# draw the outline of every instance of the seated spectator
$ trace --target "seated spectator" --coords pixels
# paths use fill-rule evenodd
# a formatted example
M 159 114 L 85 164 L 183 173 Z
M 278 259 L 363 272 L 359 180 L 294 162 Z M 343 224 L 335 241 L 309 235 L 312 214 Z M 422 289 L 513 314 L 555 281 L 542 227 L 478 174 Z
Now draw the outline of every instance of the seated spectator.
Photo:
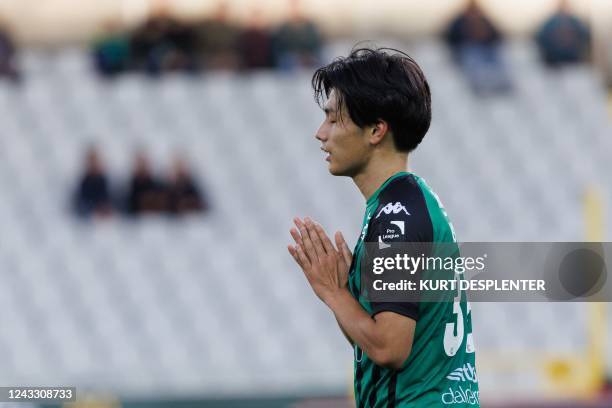
M 135 216 L 145 213 L 155 213 L 164 212 L 167 207 L 167 197 L 163 183 L 154 176 L 151 170 L 148 158 L 143 152 L 138 152 L 135 157 L 133 173 L 129 183 L 126 207 L 128 214 Z
M 240 59 L 238 53 L 238 39 L 240 32 L 240 28 L 230 21 L 229 16 L 229 7 L 225 1 L 220 1 L 212 17 L 198 24 L 196 29 L 197 33 L 197 42 L 201 58 L 201 64 L 207 69 L 220 69 L 233 70 L 238 68 L 240 64 Z
M 88 218 L 92 216 L 101 217 L 112 215 L 112 206 L 107 177 L 102 161 L 96 148 L 92 147 L 88 151 L 86 155 L 84 173 L 78 185 L 74 198 L 74 207 L 76 214 L 84 218 Z
M 16 82 L 20 80 L 20 74 L 17 68 L 16 59 L 16 46 L 7 27 L 0 20 L 0 77 L 4 77 Z
M 168 210 L 171 214 L 182 215 L 189 213 L 207 211 L 209 207 L 207 202 L 197 186 L 185 160 L 183 158 L 177 157 L 174 162 L 168 182 L 166 191 L 168 195 Z
M 110 20 L 105 24 L 103 35 L 94 43 L 93 50 L 93 54 L 96 71 L 103 76 L 110 77 L 125 71 L 129 67 L 130 59 L 130 52 L 129 39 L 121 30 L 119 22 L 115 20 Z
M 198 67 L 197 44 L 197 39 L 195 31 L 192 26 L 183 22 L 173 19 L 173 23 L 170 27 L 167 37 L 170 44 L 172 44 L 173 50 L 171 57 L 168 59 L 166 67 L 168 71 L 182 71 L 190 73 L 195 72 Z
M 317 26 L 302 13 L 300 6 L 299 0 L 290 0 L 290 13 L 289 20 L 278 28 L 273 37 L 273 56 L 277 67 L 283 70 L 291 70 L 302 67 L 311 67 L 319 64 L 322 42 L 321 35 Z
M 452 21 L 445 33 L 445 37 L 456 61 L 464 72 L 474 90 L 481 95 L 509 90 L 510 86 L 510 81 L 500 54 L 500 45 L 502 41 L 502 37 L 499 31 L 485 15 L 476 0 L 470 0 L 466 9 Z
M 190 71 L 194 69 L 195 63 L 195 41 L 194 34 L 191 28 L 181 23 L 171 16 L 167 3 L 163 1 L 157 1 L 154 6 L 151 16 L 133 33 L 130 46 L 132 53 L 133 63 L 137 69 L 143 69 L 147 72 L 154 75 L 169 71 Z
M 254 9 L 250 16 L 250 21 L 240 35 L 238 39 L 238 47 L 241 58 L 241 68 L 248 70 L 255 69 L 264 69 L 272 67 L 271 40 L 270 33 L 264 24 L 260 9 Z
M 560 0 L 557 11 L 548 19 L 544 23 L 536 35 L 536 39 L 542 58 L 547 65 L 553 67 L 586 61 L 589 52 L 590 36 L 588 27 L 576 16 L 571 13 L 567 0 Z

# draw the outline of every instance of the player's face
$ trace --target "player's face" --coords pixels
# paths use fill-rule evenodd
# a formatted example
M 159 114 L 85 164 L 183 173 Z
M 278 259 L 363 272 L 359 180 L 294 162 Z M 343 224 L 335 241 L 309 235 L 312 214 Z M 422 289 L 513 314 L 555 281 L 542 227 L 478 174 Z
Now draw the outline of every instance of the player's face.
M 336 95 L 336 91 L 332 91 L 328 100 L 324 107 L 326 117 L 316 133 L 316 137 L 322 144 L 321 148 L 326 154 L 325 160 L 329 162 L 329 170 L 331 174 L 339 176 L 347 176 L 351 177 L 360 172 L 367 161 L 370 151 L 370 146 L 366 134 L 366 130 L 358 127 L 351 119 L 344 106 L 338 111 Z

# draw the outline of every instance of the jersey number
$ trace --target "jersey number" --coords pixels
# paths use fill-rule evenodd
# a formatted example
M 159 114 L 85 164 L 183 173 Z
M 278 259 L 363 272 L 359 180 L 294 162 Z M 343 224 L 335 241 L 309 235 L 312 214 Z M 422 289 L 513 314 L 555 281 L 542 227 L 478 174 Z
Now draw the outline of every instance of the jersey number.
M 453 314 L 456 315 L 456 322 L 452 323 L 447 323 L 445 327 L 445 331 L 443 343 L 446 354 L 451 357 L 455 355 L 461 346 L 463 341 L 465 329 L 464 326 L 464 318 L 460 303 L 461 295 L 461 291 L 458 292 L 453 304 Z M 471 332 L 466 335 L 466 353 L 472 353 L 475 351 L 472 334 Z M 467 315 L 471 314 L 471 306 L 469 302 L 466 302 Z

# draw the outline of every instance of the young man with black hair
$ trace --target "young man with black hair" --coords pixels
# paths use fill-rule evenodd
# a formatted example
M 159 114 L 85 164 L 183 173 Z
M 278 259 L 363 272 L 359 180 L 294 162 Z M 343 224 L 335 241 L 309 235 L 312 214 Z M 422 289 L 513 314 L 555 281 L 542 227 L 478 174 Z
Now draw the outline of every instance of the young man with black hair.
M 434 406 L 479 407 L 470 307 L 463 292 L 453 293 L 449 301 L 374 301 L 364 295 L 361 269 L 367 243 L 374 242 L 385 248 L 397 243 L 456 243 L 455 234 L 444 209 L 437 196 L 420 177 L 406 171 L 409 154 L 419 145 L 429 128 L 431 117 L 431 98 L 429 86 L 420 68 L 412 58 L 396 50 L 362 48 L 317 70 L 312 81 L 316 99 L 325 112 L 325 119 L 316 133 L 333 175 L 351 177 L 366 199 L 366 209 L 361 233 L 352 255 L 340 231 L 335 234 L 335 247 L 319 224 L 308 218 L 294 220 L 296 227 L 290 231 L 295 243 L 287 249 L 301 268 L 315 293 L 333 312 L 343 333 L 354 348 L 355 399 L 357 407 L 430 407 Z

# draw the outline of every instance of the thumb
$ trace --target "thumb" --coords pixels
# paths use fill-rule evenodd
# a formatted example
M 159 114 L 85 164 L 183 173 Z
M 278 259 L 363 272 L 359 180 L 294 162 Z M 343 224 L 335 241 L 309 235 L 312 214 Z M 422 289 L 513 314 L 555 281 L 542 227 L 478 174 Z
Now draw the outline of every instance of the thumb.
M 352 259 L 352 254 L 341 232 L 337 231 L 335 235 L 335 238 L 336 246 L 338 250 L 342 255 L 344 260 L 348 266 L 350 266 Z

